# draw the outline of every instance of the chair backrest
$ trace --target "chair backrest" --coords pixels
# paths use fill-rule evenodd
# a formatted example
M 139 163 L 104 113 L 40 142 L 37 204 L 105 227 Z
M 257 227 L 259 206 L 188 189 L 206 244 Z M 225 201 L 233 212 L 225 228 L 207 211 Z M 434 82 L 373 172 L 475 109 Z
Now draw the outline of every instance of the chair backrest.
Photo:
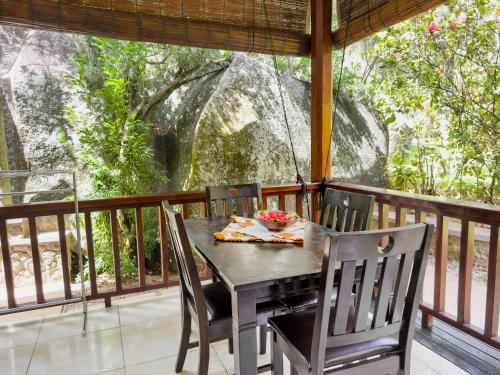
M 200 323 L 208 322 L 206 304 L 201 284 L 193 253 L 189 241 L 182 216 L 173 210 L 164 202 L 163 207 L 166 216 L 168 228 L 176 262 L 179 271 L 183 298 L 188 298 L 191 304 L 194 308 Z
M 406 227 L 348 233 L 336 233 L 332 232 L 328 234 L 324 252 L 319 296 L 314 328 L 311 357 L 311 365 L 318 369 L 316 373 L 322 373 L 326 348 L 361 343 L 379 338 L 391 336 L 399 338 L 399 350 L 406 351 L 413 338 L 416 315 L 427 262 L 427 257 L 433 230 L 433 224 L 416 224 Z M 361 282 L 352 309 L 352 293 L 355 276 L 361 270 Z M 334 283 L 338 288 L 336 306 L 331 310 L 331 296 Z M 374 288 L 376 278 L 378 282 L 375 304 L 371 305 L 374 295 Z M 382 238 L 387 244 L 383 249 L 377 245 Z M 339 262 L 341 267 L 335 276 Z
M 322 201 L 320 223 L 324 226 L 340 232 L 362 231 L 371 229 L 371 224 L 375 199 L 374 195 L 367 195 L 326 188 Z
M 231 185 L 217 186 L 206 186 L 206 204 L 208 217 L 229 216 L 233 214 L 240 216 L 252 215 L 257 210 L 262 209 L 262 197 L 260 184 L 254 184 Z M 256 205 L 254 204 L 254 200 L 257 200 Z

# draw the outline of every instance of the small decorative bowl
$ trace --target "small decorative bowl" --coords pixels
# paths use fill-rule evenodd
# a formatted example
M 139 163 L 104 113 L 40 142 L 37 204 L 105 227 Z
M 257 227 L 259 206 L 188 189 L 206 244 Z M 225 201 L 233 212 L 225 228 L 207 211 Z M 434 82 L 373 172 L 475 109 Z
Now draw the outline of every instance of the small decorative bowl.
M 300 217 L 295 213 L 286 213 L 283 211 L 267 211 L 263 210 L 265 211 L 260 211 L 255 214 L 255 218 L 258 222 L 269 230 L 274 231 L 281 231 L 299 221 Z M 287 220 L 283 220 L 283 218 L 287 218 Z

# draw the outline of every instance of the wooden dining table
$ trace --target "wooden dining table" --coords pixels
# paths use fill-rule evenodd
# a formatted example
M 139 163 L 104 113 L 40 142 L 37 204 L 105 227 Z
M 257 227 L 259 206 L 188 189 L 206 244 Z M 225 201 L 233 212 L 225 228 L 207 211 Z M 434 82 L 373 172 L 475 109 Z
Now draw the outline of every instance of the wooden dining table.
M 235 375 L 255 375 L 258 371 L 257 362 L 256 305 L 260 303 L 288 296 L 306 293 L 318 289 L 326 231 L 322 226 L 311 222 L 306 223 L 304 243 L 238 242 L 215 241 L 213 234 L 221 230 L 229 223 L 229 218 L 217 218 L 189 219 L 184 222 L 192 245 L 220 280 L 225 283 L 231 295 L 233 328 Z

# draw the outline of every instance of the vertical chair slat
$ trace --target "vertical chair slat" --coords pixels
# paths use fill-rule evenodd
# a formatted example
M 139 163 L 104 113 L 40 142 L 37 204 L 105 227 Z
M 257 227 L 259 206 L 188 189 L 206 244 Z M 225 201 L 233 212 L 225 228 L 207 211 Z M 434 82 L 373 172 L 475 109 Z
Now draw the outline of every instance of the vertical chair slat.
M 168 256 L 169 252 L 168 253 L 169 248 L 167 226 L 165 213 L 161 206 L 159 208 L 160 236 L 161 261 L 162 275 L 162 280 L 164 284 L 167 284 L 169 279 L 169 260 Z
M 303 215 L 303 199 L 302 194 L 301 192 L 297 192 L 295 195 L 295 211 L 298 215 L 302 217 Z
M 320 224 L 325 227 L 329 226 L 329 219 L 331 215 L 331 208 L 330 204 L 325 204 L 323 207 L 320 220 Z
M 472 278 L 473 249 L 474 245 L 474 233 L 475 223 L 467 220 L 462 220 L 460 243 L 459 275 L 458 284 L 458 297 L 457 320 L 459 323 L 466 324 L 470 323 L 471 298 Z
M 119 239 L 118 228 L 117 215 L 117 211 L 118 210 L 114 209 L 110 211 L 111 221 L 111 227 L 112 245 L 113 257 L 114 269 L 115 285 L 116 291 L 122 291 L 121 267 L 120 258 Z
M 395 284 L 394 295 L 392 301 L 390 312 L 390 322 L 393 323 L 399 322 L 401 320 L 402 316 L 406 293 L 410 275 L 413 264 L 415 252 L 408 252 L 402 256 L 399 262 L 399 266 Z
M 357 212 L 356 210 L 350 209 L 348 210 L 346 210 L 346 219 L 345 226 L 344 230 L 347 232 L 352 232 L 354 229 L 354 225 L 356 220 Z
M 364 331 L 367 326 L 368 316 L 373 293 L 374 284 L 378 265 L 378 259 L 364 260 L 364 268 L 357 298 L 356 311 L 354 320 L 355 324 L 355 332 Z
M 72 294 L 70 280 L 70 275 L 68 257 L 66 235 L 64 215 L 62 214 L 57 215 L 59 238 L 61 254 L 61 262 L 63 277 L 64 289 L 65 299 L 72 299 Z
M 5 219 L 0 219 L 0 241 L 2 253 L 3 267 L 5 281 L 7 294 L 7 302 L 9 308 L 15 308 L 16 306 L 13 277 L 8 238 L 6 223 Z
M 396 214 L 395 223 L 396 227 L 405 226 L 407 221 L 407 209 L 403 207 L 396 207 Z
M 233 211 L 233 204 L 232 199 L 229 198 L 224 200 L 225 210 L 222 215 L 217 214 L 219 215 L 217 216 L 222 216 L 231 215 Z
M 244 209 L 243 202 L 243 197 L 237 197 L 236 200 L 236 212 L 238 216 L 243 216 L 245 211 Z M 252 205 L 253 207 L 253 204 Z
M 222 200 L 220 199 L 215 201 L 215 206 L 216 216 L 225 216 L 224 205 Z
M 490 235 L 489 259 L 488 264 L 487 295 L 486 304 L 485 327 L 485 335 L 492 337 L 498 336 L 500 308 L 500 260 L 499 247 L 500 243 L 499 228 L 500 227 L 492 225 Z
M 98 295 L 97 283 L 97 279 L 95 265 L 94 246 L 93 241 L 93 237 L 91 216 L 91 212 L 85 212 L 84 214 L 87 248 L 88 264 L 91 289 L 91 295 Z
M 140 207 L 136 207 L 135 210 L 136 225 L 136 229 L 137 237 L 136 236 L 137 244 L 137 258 L 139 278 L 140 287 L 144 287 L 146 285 L 145 274 L 145 252 L 144 245 L 143 224 L 142 211 Z
M 31 247 L 33 266 L 33 270 L 35 282 L 37 301 L 40 304 L 45 302 L 43 291 L 43 281 L 41 269 L 41 263 L 38 242 L 38 237 L 35 217 L 31 216 L 28 218 L 29 226 Z
M 380 287 L 378 293 L 376 301 L 374 317 L 373 322 L 373 328 L 377 328 L 382 326 L 386 320 L 388 309 L 388 305 L 390 297 L 390 293 L 393 286 L 394 275 L 397 262 L 396 257 L 392 256 L 384 258 L 382 267 Z
M 347 262 L 342 262 L 341 278 L 339 288 L 335 310 L 335 318 L 333 324 L 333 334 L 342 334 L 346 332 L 347 323 L 348 321 L 351 296 L 352 293 L 356 268 L 356 261 L 349 261 Z
M 280 194 L 278 197 L 278 206 L 279 210 L 284 211 L 286 210 L 286 196 L 284 194 Z
M 433 304 L 436 311 L 441 311 L 445 309 L 446 285 L 448 250 L 448 230 L 449 218 L 441 215 L 437 215 L 436 236 L 435 261 L 435 271 L 434 300 Z

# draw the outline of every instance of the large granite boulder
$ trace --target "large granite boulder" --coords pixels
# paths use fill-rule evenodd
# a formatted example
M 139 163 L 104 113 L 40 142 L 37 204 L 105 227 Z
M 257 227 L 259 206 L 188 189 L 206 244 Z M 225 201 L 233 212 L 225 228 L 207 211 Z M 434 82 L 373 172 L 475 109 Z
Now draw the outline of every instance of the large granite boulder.
M 265 183 L 287 183 L 295 181 L 296 174 L 274 71 L 270 66 L 245 54 L 237 54 L 229 67 L 222 74 L 195 83 L 181 90 L 171 97 L 158 112 L 155 121 L 157 128 L 155 135 L 155 145 L 158 158 L 168 171 L 170 190 L 201 189 L 206 185 L 258 181 Z M 338 179 L 375 185 L 384 185 L 383 157 L 386 141 L 373 116 L 366 107 L 343 96 L 339 102 L 335 125 L 333 153 L 334 176 Z M 310 84 L 285 76 L 283 80 L 284 100 L 300 173 L 308 181 L 310 173 Z
M 1 76 L 0 87 L 3 94 L 4 117 L 9 151 L 9 169 L 26 169 L 29 165 L 33 169 L 49 170 L 73 167 L 73 158 L 69 142 L 65 144 L 60 140 L 64 137 L 71 137 L 71 128 L 65 116 L 65 107 L 72 98 L 70 85 L 66 77 L 72 70 L 70 60 L 74 55 L 74 48 L 70 35 L 45 31 L 38 31 L 12 27 L 0 27 L 0 43 L 3 47 L 0 53 L 0 62 Z M 49 189 L 68 186 L 68 180 L 58 175 L 47 178 L 30 178 L 26 183 L 25 189 Z M 16 190 L 23 187 L 17 185 Z

